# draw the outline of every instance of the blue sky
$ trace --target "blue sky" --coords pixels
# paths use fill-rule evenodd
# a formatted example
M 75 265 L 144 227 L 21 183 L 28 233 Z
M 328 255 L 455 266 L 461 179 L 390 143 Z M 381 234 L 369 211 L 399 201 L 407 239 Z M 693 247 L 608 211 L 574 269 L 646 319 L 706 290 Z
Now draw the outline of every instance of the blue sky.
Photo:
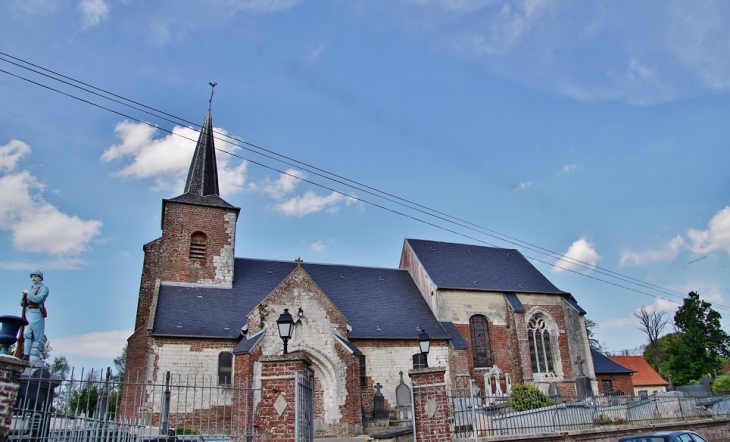
M 199 2 L 112 0 L 10 0 L 0 3 L 0 51 L 198 124 L 203 123 L 212 81 L 218 83 L 213 104 L 213 126 L 231 136 L 525 242 L 587 262 L 587 268 L 436 219 L 231 144 L 216 145 L 239 156 L 218 153 L 223 198 L 240 208 L 236 256 L 387 267 L 397 267 L 404 237 L 517 247 L 562 290 L 571 292 L 599 325 L 598 336 L 613 352 L 645 342 L 631 315 L 641 305 L 672 311 L 683 294 L 695 289 L 727 316 L 729 304 L 730 195 L 730 123 L 730 6 L 727 2 L 503 1 L 416 0 L 366 1 L 227 0 Z M 0 72 L 0 280 L 3 314 L 17 314 L 20 291 L 29 285 L 28 270 L 41 267 L 50 290 L 47 331 L 56 355 L 65 354 L 74 366 L 106 366 L 118 354 L 133 325 L 142 261 L 142 245 L 160 236 L 160 200 L 180 194 L 196 136 L 195 129 L 110 102 L 13 65 L 2 55 L 1 69 L 127 114 L 120 116 Z M 633 279 L 629 283 L 604 275 L 605 270 Z M 361 201 L 368 200 L 409 216 L 402 216 Z M 306 178 L 328 188 L 295 179 Z

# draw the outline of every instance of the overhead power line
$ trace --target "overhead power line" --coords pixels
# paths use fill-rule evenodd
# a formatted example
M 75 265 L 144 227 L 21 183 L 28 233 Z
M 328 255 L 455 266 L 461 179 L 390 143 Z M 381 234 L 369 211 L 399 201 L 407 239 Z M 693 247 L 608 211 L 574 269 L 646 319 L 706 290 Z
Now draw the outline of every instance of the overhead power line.
M 558 260 L 555 264 L 536 257 L 525 255 L 529 259 L 634 292 L 680 304 L 677 300 L 668 299 L 662 295 L 683 299 L 683 294 L 632 277 L 579 260 L 551 250 L 487 228 L 345 177 L 224 133 L 214 132 L 216 139 L 229 143 L 255 154 L 292 167 L 296 167 L 316 176 L 384 200 L 461 228 L 545 255 L 550 258 Z M 115 103 L 177 125 L 201 126 L 196 123 L 51 70 L 0 51 L 0 60 L 33 73 Z M 263 167 L 367 204 L 490 246 L 500 247 L 483 240 L 414 216 L 298 176 L 243 156 L 218 148 L 219 151 Z M 0 69 L 1 72 L 35 85 L 154 128 L 195 142 L 195 140 L 127 114 L 8 71 Z M 620 281 L 619 283 L 588 275 L 560 265 L 561 261 L 568 265 L 590 270 L 601 275 Z M 662 293 L 658 295 L 624 285 L 632 285 Z M 717 307 L 730 308 L 716 303 Z

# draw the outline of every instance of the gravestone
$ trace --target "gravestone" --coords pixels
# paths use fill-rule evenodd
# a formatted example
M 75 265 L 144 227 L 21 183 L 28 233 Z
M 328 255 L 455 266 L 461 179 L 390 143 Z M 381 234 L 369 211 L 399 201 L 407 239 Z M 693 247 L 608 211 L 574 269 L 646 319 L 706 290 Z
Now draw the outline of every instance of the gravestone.
M 396 389 L 396 420 L 406 420 L 411 419 L 412 404 L 411 399 L 411 392 L 408 386 L 404 383 L 402 370 L 400 373 L 400 382 Z
M 576 391 L 579 400 L 585 399 L 585 398 L 593 396 L 592 386 L 591 385 L 590 378 L 585 375 L 583 369 L 583 363 L 586 361 L 580 356 L 578 356 L 575 362 L 577 366 L 577 375 L 575 379 Z
M 376 420 L 385 419 L 389 419 L 389 411 L 385 410 L 384 401 L 384 397 L 380 390 L 381 390 L 382 386 L 379 382 L 375 384 L 376 392 L 374 398 L 373 419 Z

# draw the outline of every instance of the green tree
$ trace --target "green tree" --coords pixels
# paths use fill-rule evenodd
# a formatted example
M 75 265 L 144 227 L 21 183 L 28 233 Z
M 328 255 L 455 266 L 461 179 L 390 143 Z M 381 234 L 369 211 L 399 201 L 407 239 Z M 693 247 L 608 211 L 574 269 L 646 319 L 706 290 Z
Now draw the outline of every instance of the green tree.
M 728 335 L 721 327 L 720 323 L 721 315 L 711 308 L 711 303 L 700 299 L 699 294 L 695 292 L 690 292 L 674 316 L 674 324 L 676 332 L 668 341 L 667 353 L 669 358 L 660 366 L 664 375 L 671 373 L 673 382 L 677 385 L 685 385 L 707 373 L 721 370 L 723 366 L 722 356 L 730 356 L 730 348 L 728 344 Z
M 126 342 L 123 348 L 122 352 L 119 356 L 113 359 L 113 363 L 115 368 L 114 380 L 117 382 L 123 382 L 123 379 L 126 367 L 127 355 L 127 345 Z
M 675 338 L 675 333 L 670 333 L 658 338 L 655 342 L 655 346 L 647 345 L 643 351 L 642 355 L 647 362 L 661 374 L 663 374 L 661 367 L 664 362 L 669 359 L 668 350 L 670 341 Z M 659 367 L 654 367 L 652 361 L 656 361 Z

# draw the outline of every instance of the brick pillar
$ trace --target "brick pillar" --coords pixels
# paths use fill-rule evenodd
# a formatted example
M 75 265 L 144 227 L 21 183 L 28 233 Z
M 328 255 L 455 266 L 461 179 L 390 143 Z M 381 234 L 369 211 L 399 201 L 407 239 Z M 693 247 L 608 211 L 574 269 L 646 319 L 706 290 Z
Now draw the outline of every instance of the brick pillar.
M 25 361 L 19 359 L 9 355 L 0 355 L 0 440 L 7 440 L 11 426 L 11 420 L 19 388 L 18 377 L 29 364 Z
M 533 381 L 532 363 L 531 363 L 529 343 L 527 331 L 527 326 L 524 312 L 516 312 L 514 315 L 514 331 L 516 335 L 518 346 L 516 353 L 519 359 L 521 379 L 517 378 L 513 379 L 513 382 L 528 383 Z
M 412 382 L 414 401 L 414 410 L 415 434 L 417 442 L 442 442 L 451 440 L 449 421 L 450 416 L 446 388 L 444 367 L 412 369 L 408 372 Z
M 286 355 L 261 356 L 261 401 L 258 405 L 259 430 L 262 441 L 273 442 L 295 442 L 295 391 L 296 387 L 295 380 L 295 373 L 302 373 L 308 376 L 313 375 L 310 369 L 311 361 L 303 352 L 293 352 Z

